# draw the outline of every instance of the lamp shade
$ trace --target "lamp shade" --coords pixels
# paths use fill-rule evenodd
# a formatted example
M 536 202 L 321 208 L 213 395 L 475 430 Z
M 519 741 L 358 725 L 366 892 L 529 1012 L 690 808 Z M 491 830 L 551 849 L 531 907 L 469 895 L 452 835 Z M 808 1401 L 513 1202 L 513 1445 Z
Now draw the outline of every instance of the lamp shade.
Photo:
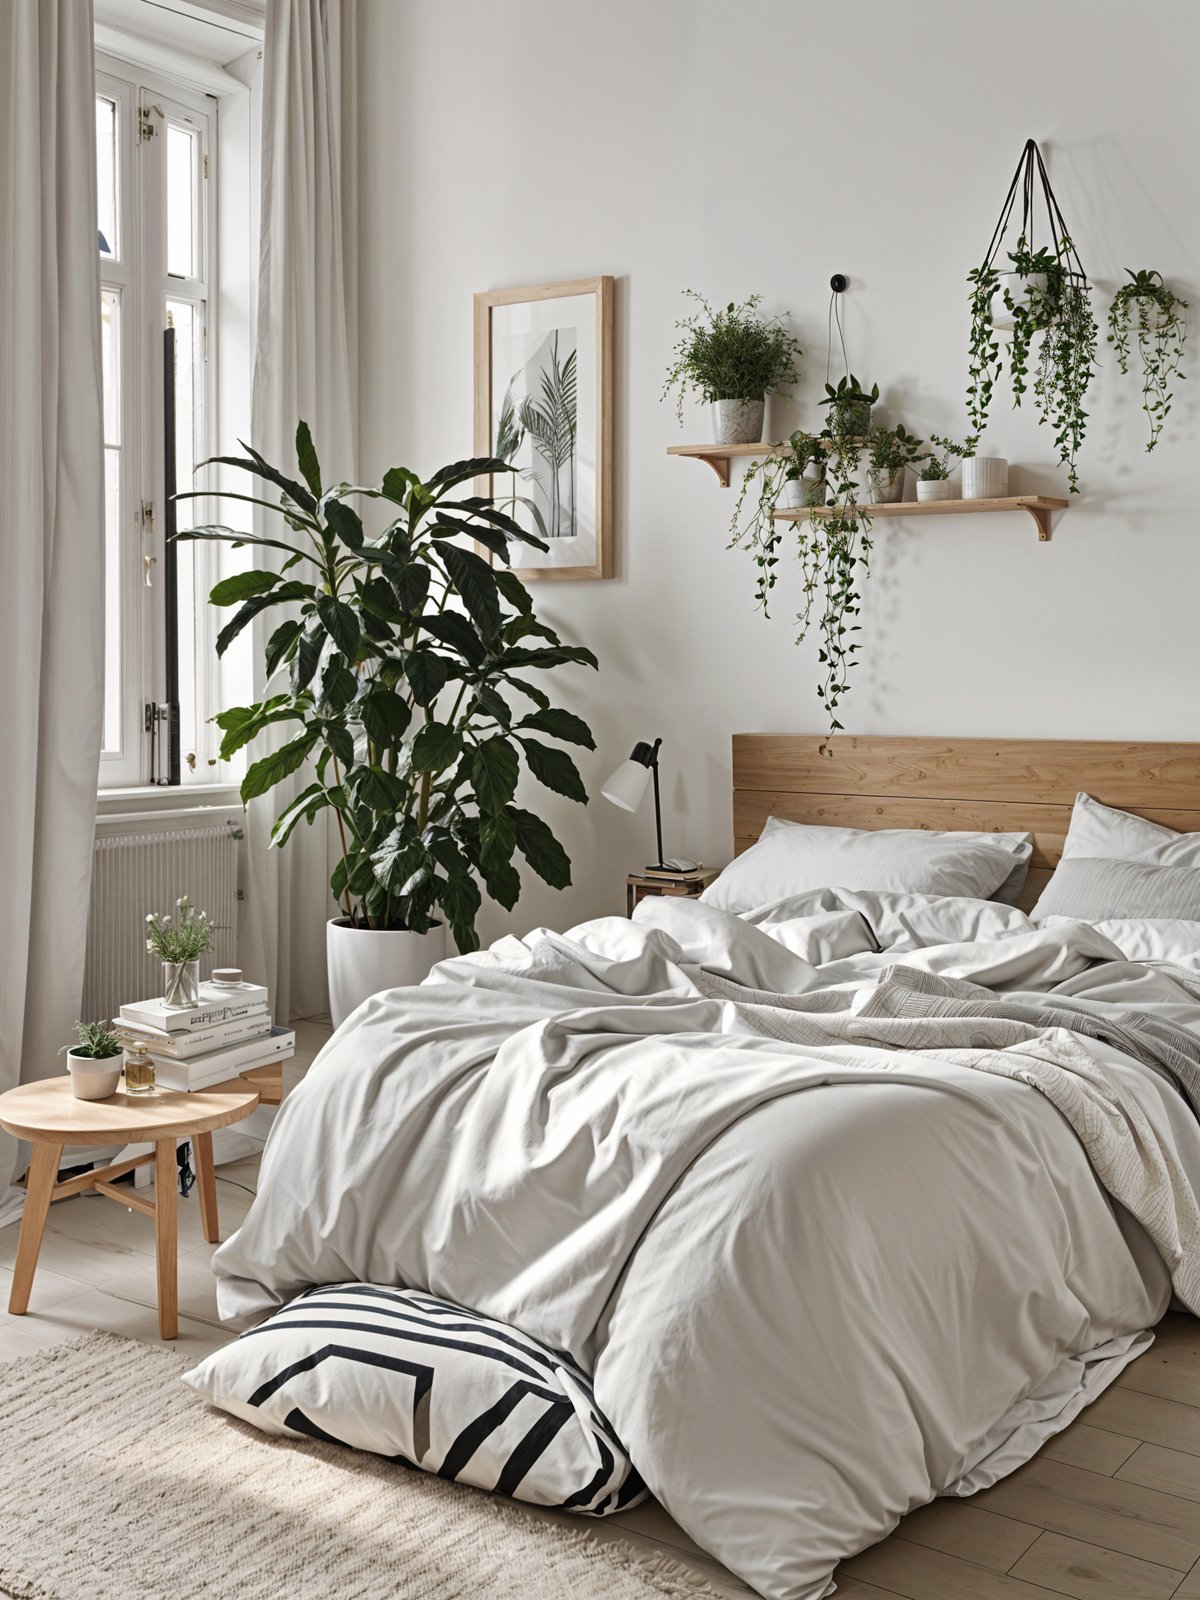
M 651 768 L 640 761 L 631 758 L 621 763 L 602 785 L 601 792 L 606 799 L 622 809 L 631 812 L 636 811 L 642 802 L 651 778 Z

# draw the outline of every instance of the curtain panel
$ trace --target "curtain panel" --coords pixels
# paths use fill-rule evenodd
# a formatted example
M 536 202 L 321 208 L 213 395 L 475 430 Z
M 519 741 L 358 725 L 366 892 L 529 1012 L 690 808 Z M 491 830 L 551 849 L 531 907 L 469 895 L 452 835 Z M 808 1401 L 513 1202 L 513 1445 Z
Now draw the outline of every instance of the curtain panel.
M 0 742 L 0 1089 L 63 1071 L 57 1050 L 70 1041 L 82 994 L 103 700 L 104 624 L 103 516 L 104 500 L 102 383 L 97 236 L 93 17 L 91 0 L 3 0 L 0 4 L 0 376 L 0 675 L 4 696 Z M 0 1225 L 20 1214 L 20 1193 L 11 1186 L 23 1167 L 17 1142 L 0 1132 Z

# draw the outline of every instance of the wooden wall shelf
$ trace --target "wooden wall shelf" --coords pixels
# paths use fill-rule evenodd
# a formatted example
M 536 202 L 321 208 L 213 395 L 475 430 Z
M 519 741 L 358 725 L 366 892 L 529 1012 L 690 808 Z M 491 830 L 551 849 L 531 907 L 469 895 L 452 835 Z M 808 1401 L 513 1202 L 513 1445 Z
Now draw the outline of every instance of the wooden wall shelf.
M 1050 519 L 1052 512 L 1066 510 L 1068 499 L 1036 495 L 1028 495 L 991 499 L 956 500 L 923 502 L 900 502 L 862 505 L 858 508 L 872 519 L 889 517 L 956 515 L 1019 511 L 1028 512 L 1037 527 L 1039 541 L 1048 542 L 1051 537 Z M 821 519 L 835 514 L 835 506 L 779 509 L 773 514 L 776 520 L 798 521 L 810 519 L 814 514 Z
M 706 462 L 717 476 L 722 487 L 728 487 L 730 482 L 730 459 L 741 457 L 766 457 L 783 448 L 781 444 L 763 441 L 742 444 L 679 445 L 667 447 L 668 454 L 699 459 Z

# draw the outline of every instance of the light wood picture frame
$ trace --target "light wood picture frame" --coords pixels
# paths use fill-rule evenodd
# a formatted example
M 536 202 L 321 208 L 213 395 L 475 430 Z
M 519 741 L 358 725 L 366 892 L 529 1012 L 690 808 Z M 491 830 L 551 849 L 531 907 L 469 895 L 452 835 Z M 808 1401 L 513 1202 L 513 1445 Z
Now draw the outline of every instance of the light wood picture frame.
M 548 552 L 513 544 L 514 572 L 522 581 L 609 578 L 613 576 L 613 278 L 607 275 L 580 280 L 482 292 L 474 296 L 475 454 L 511 460 L 518 469 L 507 482 L 493 479 L 486 490 L 529 531 L 547 539 Z

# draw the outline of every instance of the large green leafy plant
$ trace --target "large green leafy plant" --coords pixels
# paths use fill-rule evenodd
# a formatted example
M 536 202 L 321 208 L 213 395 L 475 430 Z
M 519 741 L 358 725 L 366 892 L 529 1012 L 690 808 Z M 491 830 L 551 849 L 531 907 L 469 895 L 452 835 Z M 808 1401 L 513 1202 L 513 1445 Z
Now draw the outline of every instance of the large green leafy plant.
M 209 597 L 216 606 L 237 608 L 216 639 L 219 654 L 261 613 L 277 606 L 284 614 L 266 644 L 267 696 L 217 715 L 225 760 L 280 723 L 295 732 L 251 763 L 240 788 L 244 802 L 264 794 L 311 762 L 312 777 L 275 821 L 272 842 L 283 846 L 299 824 L 333 811 L 342 853 L 330 879 L 333 895 L 357 927 L 425 932 L 444 914 L 460 950 L 475 949 L 481 883 L 508 910 L 521 893 L 516 853 L 552 887 L 570 884 L 570 860 L 544 820 L 513 801 L 522 765 L 546 788 L 584 804 L 588 794 L 563 743 L 595 748 L 582 719 L 558 707 L 527 675 L 570 664 L 597 666 L 590 650 L 566 644 L 534 614 L 529 593 L 512 572 L 488 564 L 476 544 L 507 561 L 510 539 L 546 549 L 491 498 L 469 493 L 470 479 L 512 469 L 492 457 L 455 462 L 423 481 L 406 468 L 392 468 L 377 489 L 338 483 L 325 489 L 308 426 L 301 421 L 295 436 L 300 479 L 285 474 L 248 446 L 246 458 L 215 458 L 261 479 L 263 494 L 223 496 L 267 507 L 282 518 L 281 537 L 258 537 L 223 526 L 201 526 L 176 536 L 252 547 L 278 566 L 241 572 L 218 583 Z M 369 536 L 352 498 L 380 501 L 391 516 L 379 534 Z

